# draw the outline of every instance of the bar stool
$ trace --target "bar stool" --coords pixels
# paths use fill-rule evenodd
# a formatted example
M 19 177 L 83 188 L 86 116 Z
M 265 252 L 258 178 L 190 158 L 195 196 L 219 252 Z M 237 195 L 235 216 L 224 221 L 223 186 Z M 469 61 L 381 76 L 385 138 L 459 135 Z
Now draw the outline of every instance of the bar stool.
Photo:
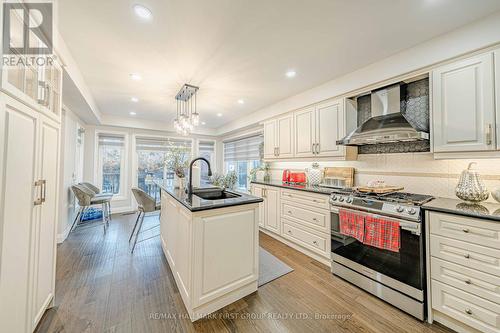
M 80 208 L 75 218 L 70 230 L 70 233 L 76 228 L 81 221 L 84 213 L 87 208 L 96 205 L 102 205 L 103 216 L 102 217 L 104 232 L 106 232 L 106 229 L 109 224 L 109 214 L 107 210 L 112 197 L 111 195 L 105 196 L 98 196 L 96 197 L 94 192 L 86 187 L 81 185 L 74 185 L 70 187 L 78 201 Z
M 103 194 L 99 192 L 101 192 L 100 189 L 91 183 L 87 182 L 82 182 L 78 184 L 81 185 L 87 188 L 93 192 L 94 192 L 96 198 L 97 197 L 106 197 L 111 196 L 112 199 L 113 194 Z M 107 202 L 107 208 L 109 215 L 109 219 L 111 222 L 112 218 L 112 214 L 111 209 L 110 202 L 111 201 Z
M 139 213 L 129 238 L 129 244 L 135 232 L 135 237 L 131 251 L 132 254 L 136 245 L 139 234 L 141 230 L 144 219 L 146 213 L 154 212 L 160 210 L 161 206 L 160 203 L 157 203 L 154 198 L 149 195 L 141 189 L 137 188 L 132 188 L 131 190 L 138 204 L 138 211 Z M 143 232 L 159 227 L 159 224 L 143 231 Z M 156 234 L 155 236 L 149 237 L 140 241 L 144 241 L 157 236 Z

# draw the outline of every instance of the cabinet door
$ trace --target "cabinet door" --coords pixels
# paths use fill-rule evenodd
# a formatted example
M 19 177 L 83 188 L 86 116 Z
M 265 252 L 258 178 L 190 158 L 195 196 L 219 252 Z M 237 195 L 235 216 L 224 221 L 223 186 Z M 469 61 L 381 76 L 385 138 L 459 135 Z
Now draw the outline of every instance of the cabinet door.
M 303 110 L 295 112 L 294 116 L 295 132 L 295 157 L 310 157 L 314 156 L 313 144 L 315 144 L 315 138 L 316 134 L 315 132 L 316 122 L 315 107 L 310 107 Z
M 264 202 L 260 202 L 262 203 L 259 203 L 259 210 L 258 223 L 260 227 L 264 227 L 265 211 L 265 206 Z M 264 192 L 263 187 L 252 184 L 252 195 L 262 198 L 265 196 L 263 196 Z
M 266 187 L 265 192 L 266 190 L 265 197 L 266 195 L 265 202 L 265 227 L 269 230 L 274 232 L 278 234 L 280 233 L 280 219 L 279 196 L 279 190 L 275 188 Z
M 2 95 L 8 101 L 0 106 L 0 131 L 2 135 L 2 161 L 0 173 L 2 180 L 0 197 L 3 201 L 3 205 L 0 211 L 0 245 L 0 323 L 2 323 L 2 331 L 9 332 L 24 332 L 32 330 L 30 319 L 31 291 L 33 271 L 33 256 L 36 249 L 31 245 L 34 237 L 34 223 L 39 206 L 34 206 L 35 195 L 40 195 L 33 184 L 36 177 L 37 164 L 38 118 L 37 113 L 18 102 Z
M 284 117 L 277 119 L 277 138 L 278 158 L 286 158 L 293 157 L 293 115 L 289 115 Z
M 495 81 L 496 111 L 496 126 L 497 150 L 500 150 L 500 49 L 499 49 L 494 52 L 495 64 Z
M 316 144 L 317 142 L 316 153 L 317 156 L 342 156 L 344 153 L 344 147 L 336 144 L 336 141 L 342 137 L 344 133 L 344 117 L 342 100 L 334 100 L 336 101 L 327 102 L 317 106 L 316 115 Z
M 276 137 L 277 133 L 276 128 L 276 121 L 274 120 L 264 123 L 264 158 L 276 158 Z
M 494 128 L 495 124 L 493 64 L 493 53 L 488 53 L 437 68 L 432 74 L 433 114 L 434 152 L 470 151 L 481 151 L 496 149 Z
M 56 246 L 56 232 L 58 200 L 59 140 L 59 125 L 45 117 L 40 117 L 40 165 L 41 169 L 39 173 L 41 178 L 45 181 L 43 197 L 45 201 L 40 206 L 40 215 L 36 223 L 36 260 L 35 268 L 36 272 L 34 282 L 34 306 L 32 316 L 33 330 L 54 296 L 55 282 Z

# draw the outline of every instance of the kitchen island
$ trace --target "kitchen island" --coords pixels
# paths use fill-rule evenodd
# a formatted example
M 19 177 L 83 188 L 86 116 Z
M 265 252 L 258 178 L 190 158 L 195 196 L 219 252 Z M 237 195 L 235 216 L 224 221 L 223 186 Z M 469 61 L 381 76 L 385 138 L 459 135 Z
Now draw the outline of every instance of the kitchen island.
M 161 209 L 160 228 L 162 248 L 173 274 L 182 299 L 192 321 L 199 319 L 256 291 L 259 272 L 258 254 L 259 250 L 258 229 L 259 205 L 261 198 L 241 193 L 229 191 L 217 192 L 210 189 L 199 190 L 191 195 L 186 194 L 184 190 L 174 188 L 170 181 L 161 181 L 156 183 L 161 189 Z

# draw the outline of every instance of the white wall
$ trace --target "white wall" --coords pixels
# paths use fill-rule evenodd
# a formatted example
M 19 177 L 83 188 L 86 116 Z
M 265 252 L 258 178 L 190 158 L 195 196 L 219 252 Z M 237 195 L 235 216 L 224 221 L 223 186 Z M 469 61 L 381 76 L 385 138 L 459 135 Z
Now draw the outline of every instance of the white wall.
M 62 118 L 61 134 L 62 142 L 61 142 L 60 191 L 59 220 L 57 232 L 57 241 L 61 242 L 67 237 L 72 223 L 76 215 L 75 199 L 70 187 L 77 182 L 77 171 L 78 166 L 76 165 L 77 159 L 76 157 L 77 133 L 79 127 L 84 127 L 83 121 L 73 112 L 66 108 L 63 109 Z
M 124 198 L 114 198 L 111 204 L 113 213 L 129 212 L 136 209 L 136 203 L 130 190 L 132 186 L 137 186 L 136 157 L 135 144 L 133 138 L 137 135 L 148 136 L 179 137 L 178 133 L 172 132 L 140 129 L 136 128 L 124 127 L 98 126 L 87 126 L 85 133 L 85 149 L 84 180 L 93 183 L 99 187 L 99 180 L 97 179 L 96 152 L 96 136 L 98 132 L 118 132 L 125 135 L 127 143 L 127 148 L 125 166 L 126 178 L 125 176 Z M 193 146 L 193 151 L 197 151 L 197 140 L 202 139 L 206 139 L 215 140 L 216 138 L 212 136 L 200 135 L 192 135 L 188 137 L 194 139 Z M 217 165 L 213 167 L 213 171 L 217 170 Z

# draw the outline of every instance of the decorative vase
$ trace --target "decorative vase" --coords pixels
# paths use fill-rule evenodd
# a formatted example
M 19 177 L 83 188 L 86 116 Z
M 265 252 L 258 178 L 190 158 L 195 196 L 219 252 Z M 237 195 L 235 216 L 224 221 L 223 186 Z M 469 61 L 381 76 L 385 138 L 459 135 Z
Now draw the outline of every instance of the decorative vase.
M 257 171 L 256 172 L 256 181 L 260 181 L 260 182 L 264 181 L 266 173 L 266 171 L 264 170 L 259 170 Z
M 314 186 L 320 184 L 322 179 L 322 173 L 319 167 L 319 163 L 313 163 L 311 168 L 307 168 L 306 170 L 307 176 L 307 180 L 309 184 Z
M 476 202 L 484 201 L 489 198 L 489 193 L 480 176 L 477 171 L 471 167 L 477 163 L 473 162 L 470 162 L 467 169 L 463 171 L 461 175 L 457 186 L 455 190 L 455 193 L 457 197 L 465 201 Z
M 500 187 L 496 187 L 498 188 L 493 189 L 491 192 L 492 197 L 498 202 L 500 203 Z

